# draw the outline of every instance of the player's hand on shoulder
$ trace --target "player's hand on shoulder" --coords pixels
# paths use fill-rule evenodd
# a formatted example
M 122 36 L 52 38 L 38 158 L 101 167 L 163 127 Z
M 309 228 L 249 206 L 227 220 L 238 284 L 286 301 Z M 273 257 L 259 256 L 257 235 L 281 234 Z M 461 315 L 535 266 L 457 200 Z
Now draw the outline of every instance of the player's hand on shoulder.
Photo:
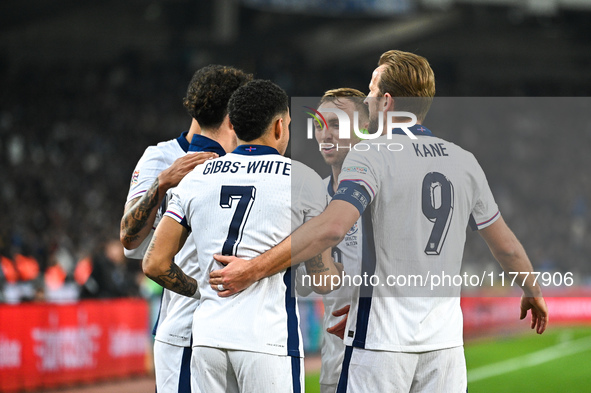
M 159 178 L 158 176 L 161 185 L 165 186 L 166 189 L 176 187 L 182 179 L 198 165 L 203 163 L 207 160 L 217 158 L 218 154 L 211 152 L 193 152 L 195 153 L 190 153 L 175 160 L 170 167 L 160 173 Z

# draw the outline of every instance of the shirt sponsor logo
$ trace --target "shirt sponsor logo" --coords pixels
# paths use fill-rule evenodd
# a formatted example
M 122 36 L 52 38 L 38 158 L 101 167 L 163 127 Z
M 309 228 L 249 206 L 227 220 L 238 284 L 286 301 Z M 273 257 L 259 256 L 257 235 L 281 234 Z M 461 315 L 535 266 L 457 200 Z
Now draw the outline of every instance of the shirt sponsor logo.
M 368 168 L 366 167 L 356 166 L 352 166 L 350 167 L 344 167 L 342 170 L 342 172 L 355 172 L 363 174 L 365 174 L 368 172 Z

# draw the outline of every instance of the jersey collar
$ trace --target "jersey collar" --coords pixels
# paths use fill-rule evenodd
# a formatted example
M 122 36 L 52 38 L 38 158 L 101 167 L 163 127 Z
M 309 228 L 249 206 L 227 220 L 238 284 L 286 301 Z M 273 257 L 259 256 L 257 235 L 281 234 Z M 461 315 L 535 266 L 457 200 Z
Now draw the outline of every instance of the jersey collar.
M 240 145 L 232 152 L 236 154 L 247 155 L 261 155 L 274 154 L 281 155 L 276 149 L 269 146 L 263 145 L 250 145 L 246 144 L 244 145 Z
M 418 136 L 434 136 L 431 131 L 422 125 L 418 124 L 416 124 L 412 126 L 407 128 L 415 135 Z M 406 135 L 406 134 L 402 129 L 398 128 L 395 128 L 392 130 L 392 134 L 397 134 Z
M 185 153 L 189 150 L 189 145 L 190 147 L 189 141 L 188 143 L 186 136 L 187 138 L 188 131 L 184 131 L 177 139 L 177 141 L 182 149 Z
M 199 152 L 204 151 L 217 153 L 220 157 L 225 155 L 226 153 L 222 146 L 218 142 L 214 140 L 199 134 L 194 134 L 191 143 L 189 147 L 189 151 L 194 152 Z

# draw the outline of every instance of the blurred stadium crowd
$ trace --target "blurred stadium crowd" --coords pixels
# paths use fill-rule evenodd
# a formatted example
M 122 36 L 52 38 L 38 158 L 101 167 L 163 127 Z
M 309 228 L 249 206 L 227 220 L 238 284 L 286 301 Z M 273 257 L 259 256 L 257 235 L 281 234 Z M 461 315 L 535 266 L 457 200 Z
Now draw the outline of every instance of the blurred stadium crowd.
M 101 62 L 67 59 L 46 64 L 31 62 L 15 63 L 0 55 L 0 202 L 4 210 L 0 215 L 0 303 L 36 300 L 70 300 L 88 297 L 140 296 L 153 293 L 136 262 L 126 260 L 118 240 L 120 219 L 133 167 L 147 146 L 175 137 L 188 128 L 190 120 L 181 105 L 185 89 L 195 69 L 209 63 L 230 64 L 254 73 L 257 78 L 272 79 L 293 96 L 321 96 L 326 89 L 345 86 L 366 90 L 377 57 L 367 51 L 362 58 L 316 64 L 305 61 L 302 51 L 307 45 L 296 45 L 286 38 L 305 26 L 322 27 L 323 19 L 308 21 L 277 14 L 258 14 L 244 9 L 240 25 L 250 33 L 241 34 L 230 44 L 216 46 L 205 44 L 190 57 L 185 54 L 186 46 L 178 45 L 158 61 L 146 56 L 125 54 L 116 59 Z M 473 152 L 484 168 L 503 215 L 525 246 L 537 271 L 574 271 L 579 283 L 591 284 L 591 232 L 590 228 L 591 176 L 587 170 L 591 165 L 591 120 L 588 116 L 589 99 L 580 98 L 561 103 L 560 112 L 549 120 L 530 110 L 539 104 L 534 101 L 506 116 L 481 113 L 482 101 L 469 111 L 452 114 L 457 121 L 452 127 L 432 127 L 437 134 Z M 507 74 L 493 71 L 498 68 L 491 54 L 470 55 L 466 39 L 459 48 L 442 51 L 438 36 L 423 45 L 411 40 L 399 49 L 416 51 L 431 60 L 438 83 L 438 96 L 569 95 L 590 95 L 590 79 L 568 81 L 569 70 L 561 74 L 566 79 L 541 82 L 549 70 L 527 67 L 531 60 L 521 59 L 527 72 L 514 66 Z M 464 261 L 475 269 L 493 269 L 494 261 L 478 236 L 469 236 Z M 484 29 L 489 15 L 476 11 L 450 30 L 450 39 L 467 36 L 465 28 Z M 576 45 L 588 46 L 586 25 L 577 20 L 563 25 L 579 34 Z M 367 20 L 349 20 L 345 27 L 349 30 L 367 25 Z M 545 31 L 555 32 L 553 37 L 567 36 L 562 27 L 550 26 Z M 515 79 L 530 71 L 538 79 L 515 83 Z M 543 101 L 544 113 L 552 112 L 555 101 Z M 465 51 L 456 65 L 453 53 L 448 51 Z M 428 118 L 442 116 L 435 104 Z M 570 49 L 555 38 L 551 47 Z M 582 70 L 585 62 L 572 62 L 568 65 Z M 518 43 L 522 49 L 532 47 L 524 38 Z M 375 54 L 392 47 L 385 47 L 374 47 Z M 531 29 L 519 37 L 534 36 Z M 485 74 L 491 77 L 476 84 Z
M 591 119 L 587 109 L 591 103 L 591 99 L 572 97 L 521 98 L 511 97 L 447 99 L 453 104 L 440 107 L 453 107 L 452 112 L 434 109 L 431 114 L 431 120 L 438 124 L 434 118 L 442 115 L 453 119 L 441 132 L 450 140 L 474 153 L 484 169 L 502 214 L 525 246 L 536 271 L 561 272 L 572 272 L 579 285 L 591 285 L 591 269 L 588 260 L 591 244 L 590 220 L 591 176 L 584 168 L 591 164 L 590 157 L 586 151 L 591 142 Z M 478 236 L 468 236 L 463 266 L 499 270 L 494 260 Z
M 123 66 L 104 70 L 97 68 L 74 68 L 65 66 L 61 68 L 19 69 L 17 73 L 5 76 L 2 85 L 8 88 L 4 90 L 0 117 L 1 173 L 1 201 L 7 207 L 0 217 L 0 252 L 3 257 L 1 286 L 17 281 L 34 281 L 34 290 L 28 288 L 19 296 L 21 300 L 43 297 L 44 288 L 55 286 L 53 274 L 58 274 L 58 281 L 82 284 L 81 297 L 93 296 L 98 297 L 138 296 L 141 273 L 139 263 L 127 263 L 118 240 L 118 229 L 132 168 L 148 145 L 173 135 L 169 130 L 183 131 L 187 118 L 172 108 L 180 104 L 179 92 L 167 92 L 167 87 L 181 87 L 187 82 L 174 72 L 155 69 L 143 72 Z M 83 267 L 83 261 L 91 261 L 91 266 Z M 86 275 L 94 279 L 87 286 Z

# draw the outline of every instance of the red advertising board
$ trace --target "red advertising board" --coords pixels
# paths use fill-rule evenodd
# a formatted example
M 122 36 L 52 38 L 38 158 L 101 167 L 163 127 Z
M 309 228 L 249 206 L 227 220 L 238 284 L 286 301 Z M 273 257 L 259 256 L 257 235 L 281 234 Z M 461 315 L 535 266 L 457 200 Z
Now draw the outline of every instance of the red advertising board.
M 148 319 L 148 305 L 143 299 L 118 299 L 116 300 L 90 300 L 66 305 L 38 304 L 0 305 L 0 392 L 8 392 L 53 387 L 108 378 L 146 373 L 146 358 L 149 340 Z
M 464 335 L 469 337 L 505 328 L 512 329 L 520 325 L 529 326 L 530 316 L 529 312 L 525 321 L 519 321 L 520 307 L 520 297 L 467 297 L 461 299 L 461 303 L 464 320 Z M 568 297 L 551 297 L 545 297 L 549 313 L 549 326 L 556 324 L 575 324 L 582 323 L 591 324 L 591 297 L 584 296 Z

